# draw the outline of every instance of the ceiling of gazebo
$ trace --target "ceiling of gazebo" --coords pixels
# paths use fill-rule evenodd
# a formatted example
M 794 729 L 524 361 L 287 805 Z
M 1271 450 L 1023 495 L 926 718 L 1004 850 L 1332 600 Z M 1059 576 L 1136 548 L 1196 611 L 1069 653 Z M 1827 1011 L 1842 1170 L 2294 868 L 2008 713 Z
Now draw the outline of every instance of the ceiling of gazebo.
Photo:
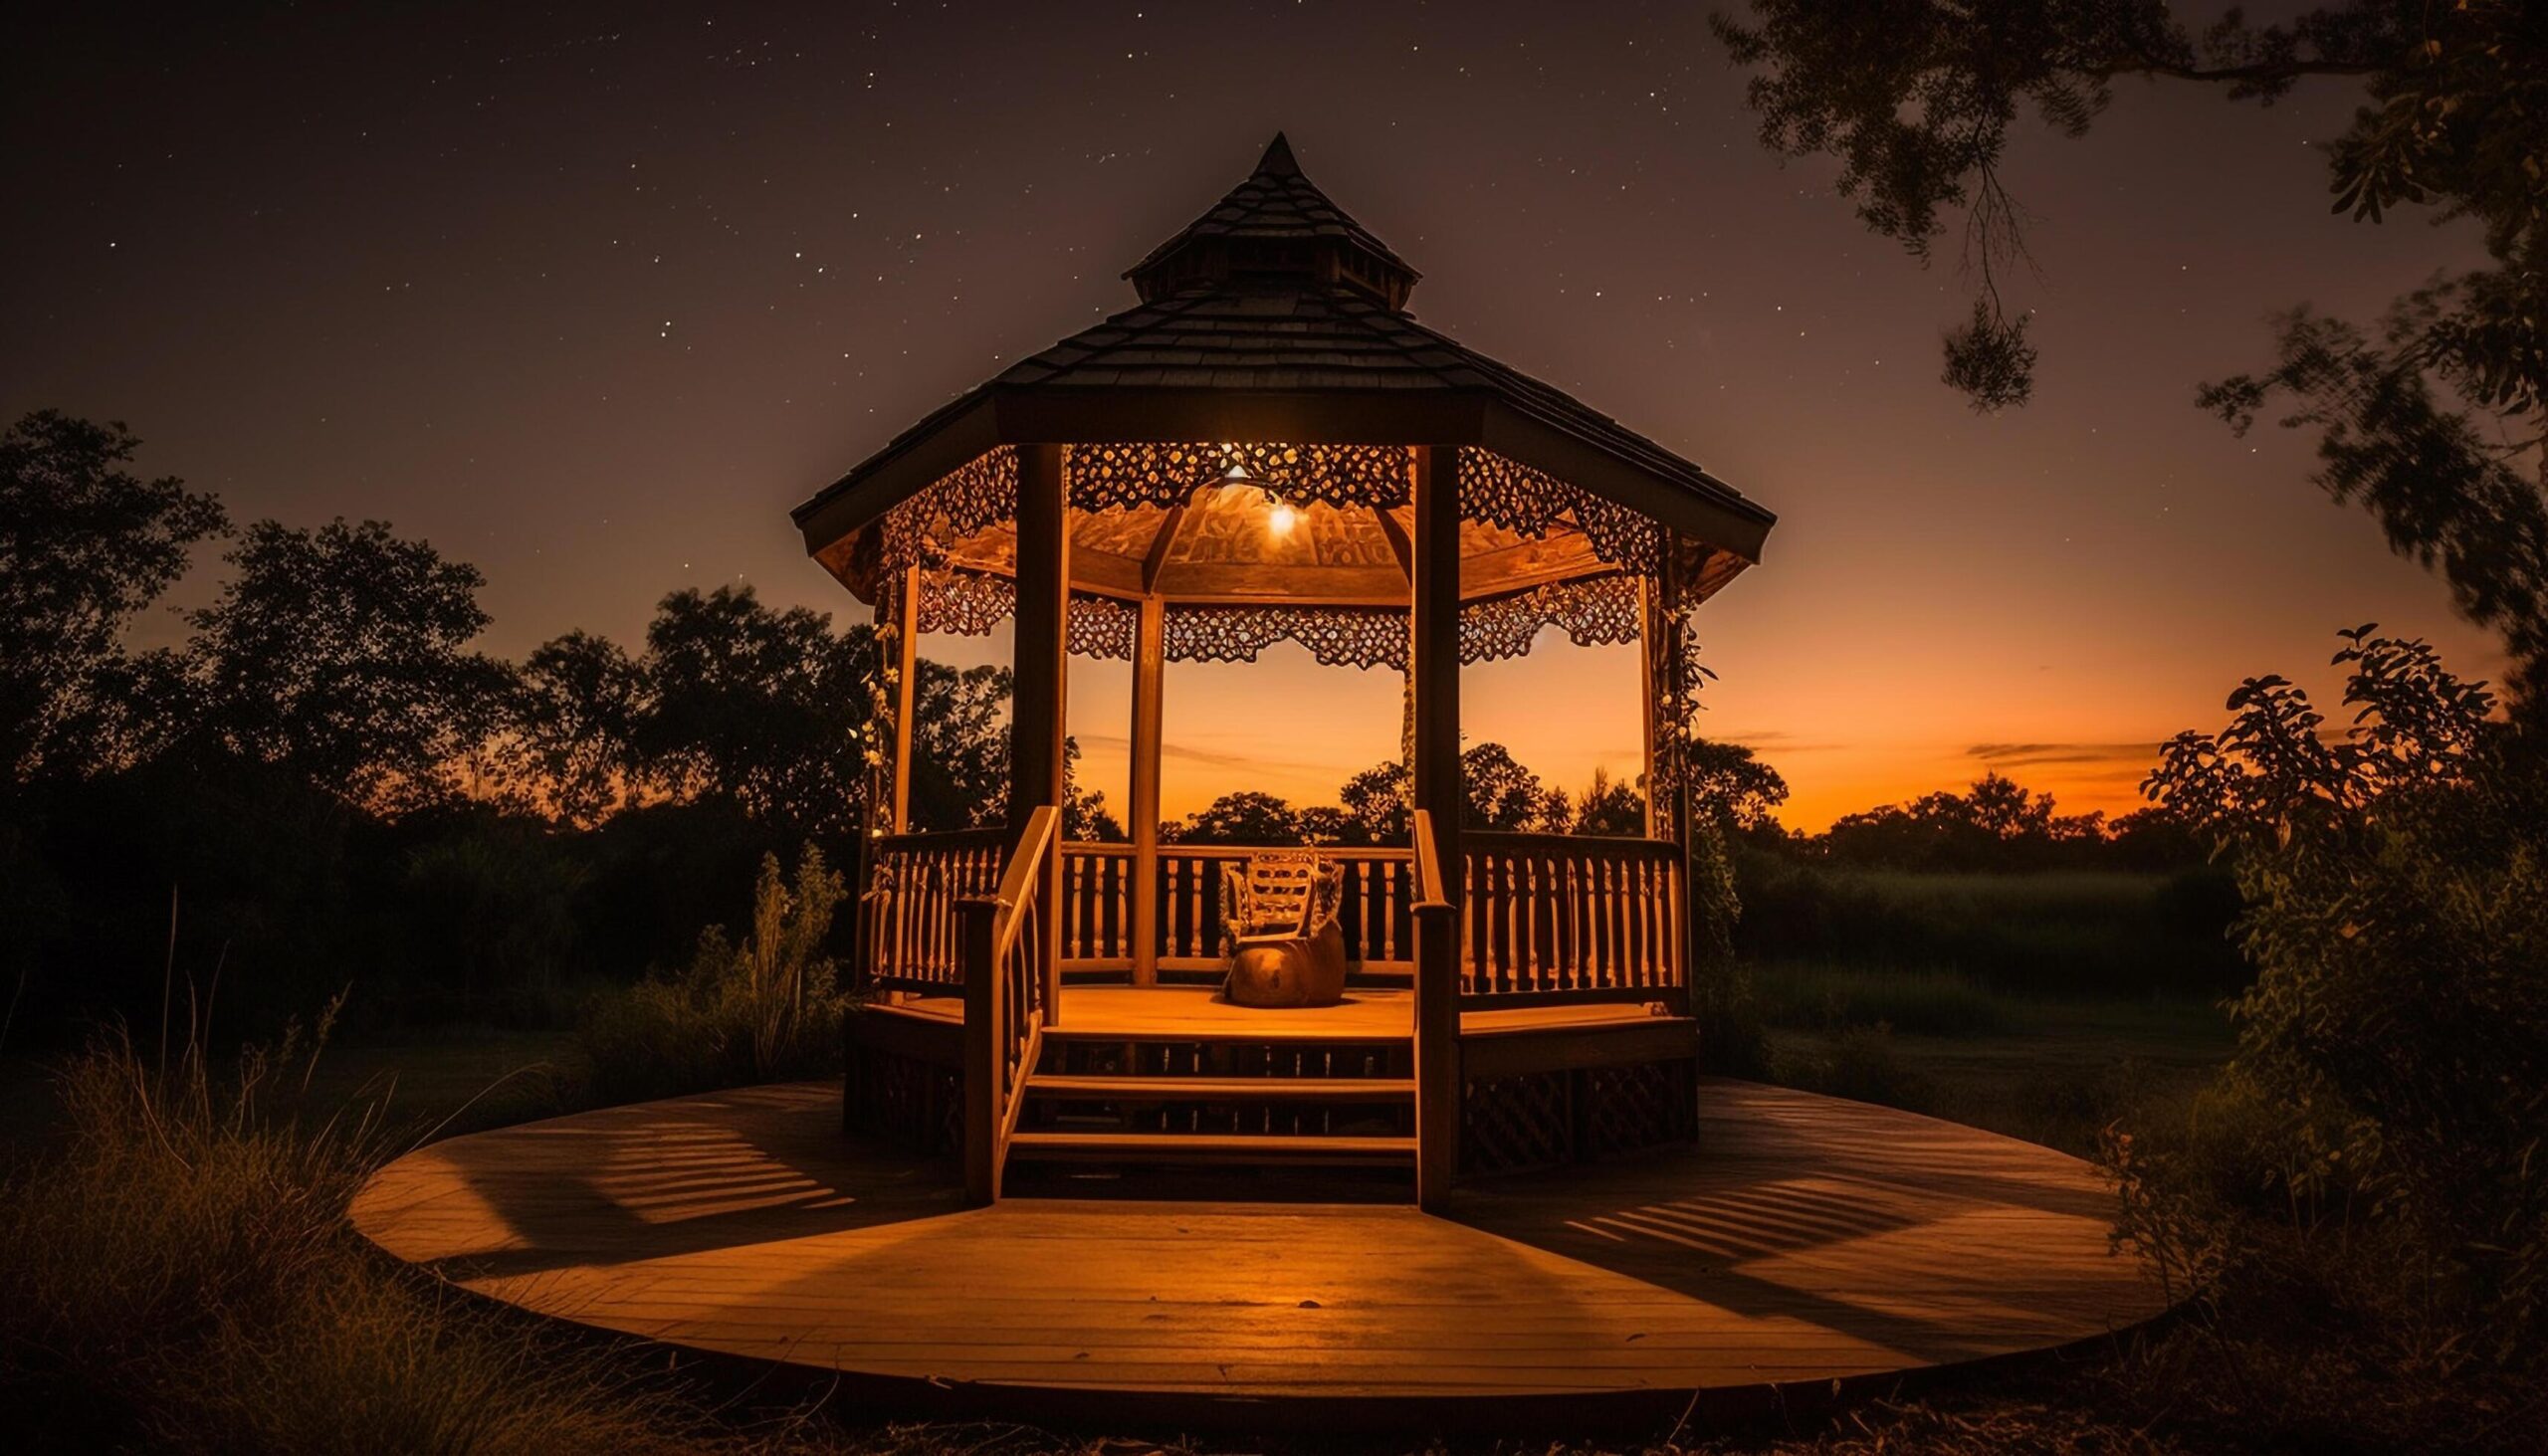
M 1171 600 L 1403 605 L 1409 589 L 1406 562 L 1413 509 L 1284 502 L 1251 485 L 1201 488 L 1181 507 L 1142 506 L 1070 513 L 1071 577 L 1079 588 L 1110 594 L 1157 593 Z M 1462 522 L 1462 595 L 1472 598 L 1618 568 L 1600 558 L 1582 529 L 1560 522 L 1538 539 L 1482 520 Z M 946 564 L 1006 575 L 1014 572 L 1015 538 L 1012 524 L 999 520 L 947 546 Z M 1283 512 L 1290 517 L 1287 530 L 1277 524 Z

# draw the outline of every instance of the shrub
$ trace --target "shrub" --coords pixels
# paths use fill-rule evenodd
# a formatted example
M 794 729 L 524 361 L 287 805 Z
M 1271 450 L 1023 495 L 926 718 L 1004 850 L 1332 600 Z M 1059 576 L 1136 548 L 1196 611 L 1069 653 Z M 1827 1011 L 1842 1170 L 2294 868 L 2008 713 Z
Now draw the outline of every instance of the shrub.
M 2492 695 L 2449 674 L 2427 644 L 2375 638 L 2367 627 L 2345 634 L 2353 727 L 2331 741 L 2304 693 L 2278 677 L 2248 680 L 2230 700 L 2233 722 L 2215 736 L 2186 732 L 2169 744 L 2148 785 L 2154 797 L 2218 837 L 2246 904 L 2236 931 L 2258 976 L 2231 1009 L 2240 1034 L 2230 1085 L 2294 1113 L 2279 1130 L 2287 1141 L 2255 1169 L 2305 1208 L 2335 1207 L 2398 1236 L 2399 1271 L 2456 1317 L 2471 1349 L 2494 1360 L 2536 1360 L 2548 1324 L 2548 748 L 2491 717 Z
M 606 1103 L 640 1101 L 748 1084 L 820 1075 L 839 1070 L 839 1031 L 845 1007 L 834 962 L 819 953 L 845 890 L 839 876 L 828 870 L 818 849 L 804 850 L 791 889 L 774 856 L 765 856 L 754 891 L 751 933 L 739 944 L 721 925 L 703 931 L 689 967 L 676 978 L 655 978 L 597 998 L 578 1029 L 578 1043 L 588 1064 L 593 1099 Z

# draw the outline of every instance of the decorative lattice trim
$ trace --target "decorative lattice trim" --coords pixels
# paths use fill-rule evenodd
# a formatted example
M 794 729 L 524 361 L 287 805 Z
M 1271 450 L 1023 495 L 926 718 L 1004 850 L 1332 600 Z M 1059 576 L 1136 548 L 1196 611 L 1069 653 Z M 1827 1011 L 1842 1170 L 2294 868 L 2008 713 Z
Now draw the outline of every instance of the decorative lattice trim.
M 984 572 L 943 569 L 922 572 L 918 596 L 917 625 L 919 632 L 973 636 L 987 635 L 1001 621 L 1013 615 L 1017 600 L 1012 578 Z
M 917 615 L 918 631 L 965 636 L 987 635 L 1002 621 L 1015 615 L 1016 595 L 1013 578 L 992 573 L 953 568 L 922 572 Z M 1134 655 L 1139 609 L 1114 597 L 1073 591 L 1066 632 L 1067 651 L 1078 656 L 1127 661 Z
M 1199 487 L 1228 479 L 1233 469 L 1294 501 L 1387 509 L 1406 505 L 1411 498 L 1413 452 L 1403 446 L 1149 442 L 1068 446 L 1064 453 L 1070 505 L 1081 510 L 1171 506 L 1185 503 Z
M 1409 644 L 1406 613 L 1390 609 L 1305 606 L 1169 606 L 1165 615 L 1164 655 L 1173 661 L 1254 662 L 1263 648 L 1286 638 L 1299 643 L 1322 665 L 1367 668 L 1385 666 L 1404 671 L 1408 660 Z
M 888 511 L 880 523 L 880 565 L 887 575 L 913 565 L 936 566 L 943 564 L 950 546 L 997 522 L 1015 519 L 1018 471 L 1015 447 L 1001 445 L 973 459 Z
M 1561 520 L 1572 520 L 1601 560 L 1641 572 L 1651 572 L 1660 561 L 1665 536 L 1659 524 L 1637 512 L 1501 455 L 1476 447 L 1460 447 L 1460 506 L 1462 519 L 1487 522 L 1532 538 L 1544 538 Z
M 1169 606 L 1165 615 L 1164 656 L 1172 661 L 1254 662 L 1267 646 L 1286 639 L 1298 642 L 1322 665 L 1405 670 L 1410 654 L 1406 612 L 1391 607 L 1266 606 Z M 1631 643 L 1642 635 L 1642 599 L 1636 577 L 1614 575 L 1552 583 L 1461 608 L 1461 659 L 1464 664 L 1524 656 L 1543 627 L 1556 625 L 1578 646 Z M 950 568 L 923 572 L 917 617 L 920 632 L 983 636 L 1016 610 L 1013 580 L 993 573 Z M 1135 654 L 1139 609 L 1117 598 L 1074 591 L 1066 635 L 1069 652 L 1082 657 L 1130 661 Z
M 1114 597 L 1074 592 L 1071 598 L 1066 633 L 1067 651 L 1076 656 L 1131 662 L 1135 654 L 1140 610 L 1135 605 Z
M 1553 582 L 1523 592 L 1464 605 L 1460 617 L 1460 660 L 1465 664 L 1526 656 L 1543 626 L 1559 625 L 1577 646 L 1632 643 L 1641 636 L 1642 597 L 1640 579 L 1626 574 Z

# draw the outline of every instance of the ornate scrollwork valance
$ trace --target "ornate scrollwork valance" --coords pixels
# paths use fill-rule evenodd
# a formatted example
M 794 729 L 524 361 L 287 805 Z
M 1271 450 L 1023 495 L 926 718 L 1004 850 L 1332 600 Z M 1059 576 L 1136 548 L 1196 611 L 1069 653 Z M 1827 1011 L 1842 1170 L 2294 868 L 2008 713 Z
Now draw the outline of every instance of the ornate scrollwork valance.
M 1182 505 L 1200 487 L 1236 477 L 1271 488 L 1293 502 L 1388 509 L 1404 506 L 1411 500 L 1413 452 L 1404 446 L 1150 442 L 1066 446 L 1063 465 L 1072 507 L 1086 510 Z
M 1309 605 L 1170 605 L 1165 610 L 1163 653 L 1170 661 L 1254 662 L 1263 649 L 1284 639 L 1298 642 L 1322 665 L 1405 670 L 1409 657 L 1407 613 L 1399 608 Z M 1459 653 L 1464 664 L 1524 656 L 1544 627 L 1558 626 L 1580 647 L 1638 641 L 1642 630 L 1641 578 L 1622 573 L 1555 582 L 1462 606 Z M 950 568 L 923 572 L 916 620 L 920 632 L 983 636 L 1015 611 L 1014 582 L 994 573 Z M 1078 656 L 1130 662 L 1135 653 L 1139 609 L 1116 597 L 1074 591 L 1066 631 L 1067 650 Z
M 1301 644 L 1322 665 L 1367 668 L 1385 666 L 1403 671 L 1408 663 L 1409 645 L 1406 613 L 1394 609 L 1321 606 L 1171 606 L 1165 612 L 1163 656 L 1173 661 L 1253 662 L 1263 648 L 1286 638 Z
M 1064 469 L 1070 505 L 1081 511 L 1166 507 L 1184 503 L 1200 487 L 1230 479 L 1233 470 L 1294 502 L 1391 510 L 1411 501 L 1414 452 L 1402 446 L 1230 443 L 1138 442 L 1065 446 Z M 1571 521 L 1602 561 L 1633 571 L 1652 571 L 1663 549 L 1663 529 L 1642 514 L 1489 450 L 1465 446 L 1460 448 L 1461 516 L 1538 539 Z M 887 570 L 944 564 L 950 547 L 991 525 L 1015 518 L 1018 453 L 1005 444 L 977 456 L 886 513 L 879 529 L 880 564 Z
M 1640 578 L 1625 573 L 1547 583 L 1529 590 L 1463 605 L 1460 618 L 1460 658 L 1464 664 L 1525 656 L 1543 627 L 1559 626 L 1578 647 L 1634 642 L 1641 636 L 1642 595 Z
M 1665 533 L 1652 520 L 1635 511 L 1496 453 L 1476 447 L 1460 447 L 1461 513 L 1464 520 L 1480 520 L 1535 538 L 1544 538 L 1561 518 L 1570 518 L 1601 560 L 1636 571 L 1651 572 L 1661 559 Z
M 998 574 L 957 569 L 937 569 L 922 572 L 916 614 L 919 632 L 968 636 L 988 635 L 999 622 L 1015 614 L 1016 596 L 1013 579 Z M 1073 591 L 1066 630 L 1066 647 L 1072 655 L 1128 661 L 1134 656 L 1139 611 L 1126 602 L 1099 594 Z

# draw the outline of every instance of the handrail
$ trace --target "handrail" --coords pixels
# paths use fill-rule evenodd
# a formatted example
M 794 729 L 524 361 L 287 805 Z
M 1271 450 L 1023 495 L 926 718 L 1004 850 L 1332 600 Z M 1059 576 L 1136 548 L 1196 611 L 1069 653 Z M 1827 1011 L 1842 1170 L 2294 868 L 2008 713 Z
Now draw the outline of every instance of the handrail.
M 1442 878 L 1431 815 L 1428 810 L 1418 809 L 1413 812 L 1413 879 L 1411 908 L 1417 911 L 1448 911 L 1454 907 L 1441 895 Z
M 1050 805 L 1035 808 L 1007 854 L 995 893 L 960 901 L 964 946 L 962 958 L 966 1193 L 969 1201 L 986 1204 L 997 1199 L 1008 1146 L 1022 1105 L 1021 1088 L 1040 1050 L 1042 1030 L 1051 1012 L 1042 968 L 1052 928 L 1039 923 L 1043 868 L 1057 841 L 1058 808 Z M 1020 954 L 1020 939 L 1031 927 L 1037 937 Z

